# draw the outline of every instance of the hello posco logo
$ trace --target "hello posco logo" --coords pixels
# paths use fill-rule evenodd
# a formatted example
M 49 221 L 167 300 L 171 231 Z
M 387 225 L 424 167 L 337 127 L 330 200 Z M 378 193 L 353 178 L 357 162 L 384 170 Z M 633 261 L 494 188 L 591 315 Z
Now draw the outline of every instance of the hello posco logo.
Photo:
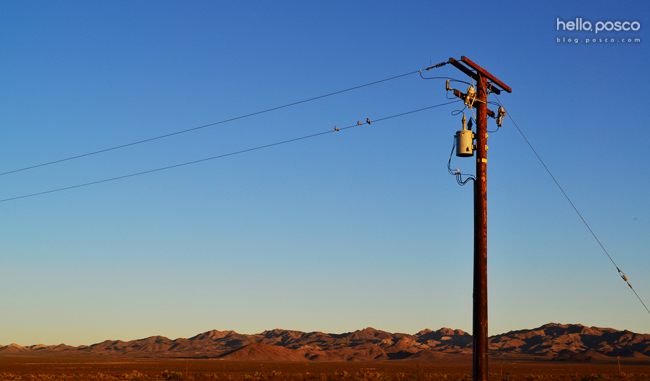
M 596 34 L 603 31 L 613 31 L 617 32 L 624 31 L 637 31 L 641 28 L 640 22 L 636 21 L 628 22 L 630 21 L 598 21 L 594 24 L 581 18 L 576 18 L 575 21 L 561 21 L 560 18 L 557 18 L 556 26 L 558 31 L 582 31 L 593 32 Z

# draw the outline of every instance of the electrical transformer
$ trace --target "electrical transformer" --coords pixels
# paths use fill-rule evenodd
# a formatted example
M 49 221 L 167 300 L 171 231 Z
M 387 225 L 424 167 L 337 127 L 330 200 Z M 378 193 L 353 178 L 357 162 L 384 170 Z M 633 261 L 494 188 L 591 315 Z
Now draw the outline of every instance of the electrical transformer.
M 474 146 L 473 142 L 474 138 L 474 134 L 471 130 L 467 130 L 466 125 L 466 118 L 463 114 L 463 129 L 456 132 L 455 139 L 456 137 L 456 155 L 459 157 L 469 157 L 473 156 L 474 152 Z

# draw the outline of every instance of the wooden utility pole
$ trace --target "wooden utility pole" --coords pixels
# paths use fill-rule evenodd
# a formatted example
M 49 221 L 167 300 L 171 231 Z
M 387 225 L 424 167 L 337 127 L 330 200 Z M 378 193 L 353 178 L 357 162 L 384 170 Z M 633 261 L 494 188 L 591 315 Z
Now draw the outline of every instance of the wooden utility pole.
M 473 338 L 474 342 L 473 359 L 473 365 L 474 380 L 487 380 L 488 358 L 488 331 L 487 327 L 488 321 L 487 306 L 487 103 L 487 81 L 486 77 L 480 77 L 477 84 L 476 120 L 477 124 L 476 141 L 476 178 L 474 182 L 474 264 L 473 287 Z
M 476 108 L 476 132 L 475 136 L 476 166 L 476 174 L 474 184 L 474 264 L 473 287 L 473 381 L 488 381 L 488 343 L 487 288 L 487 149 L 487 119 L 488 115 L 495 117 L 495 113 L 487 108 L 487 100 L 488 92 L 500 93 L 500 88 L 510 93 L 510 88 L 485 70 L 467 58 L 463 56 L 460 62 L 450 57 L 449 62 L 476 81 L 475 100 L 470 99 L 470 107 Z M 466 96 L 470 94 L 460 94 Z

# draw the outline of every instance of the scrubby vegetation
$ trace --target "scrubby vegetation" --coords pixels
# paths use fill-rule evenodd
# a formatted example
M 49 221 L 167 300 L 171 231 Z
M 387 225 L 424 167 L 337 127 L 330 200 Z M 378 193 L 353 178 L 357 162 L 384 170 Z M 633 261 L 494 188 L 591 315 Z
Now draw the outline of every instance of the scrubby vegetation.
M 120 374 L 109 374 L 100 372 L 80 374 L 71 373 L 55 374 L 22 374 L 0 373 L 0 380 L 15 381 L 67 381 L 88 380 L 109 381 L 126 380 L 157 381 L 176 380 L 199 381 L 451 381 L 455 380 L 468 381 L 472 379 L 471 374 L 463 374 L 412 372 L 407 373 L 403 372 L 391 373 L 379 371 L 359 371 L 352 373 L 345 371 L 336 371 L 332 373 L 308 373 L 272 371 L 268 372 L 257 371 L 253 372 L 227 372 L 195 373 L 165 370 L 161 372 L 147 374 L 135 370 L 131 372 Z M 650 376 L 644 373 L 623 373 L 610 375 L 602 373 L 580 374 L 513 374 L 509 372 L 502 373 L 489 373 L 489 380 L 502 381 L 525 381 L 548 380 L 582 381 L 603 380 L 631 380 L 650 381 Z
M 99 356 L 75 357 L 0 356 L 0 381 L 69 381 L 86 380 L 109 381 L 126 380 L 149 381 L 183 380 L 190 381 L 457 381 L 471 381 L 471 363 L 467 361 L 431 363 L 359 362 L 257 362 L 249 361 L 229 362 L 212 359 L 103 357 Z M 609 381 L 626 380 L 650 381 L 650 363 L 634 362 L 621 363 L 621 369 L 617 363 L 588 363 L 548 361 L 512 362 L 494 360 L 490 364 L 489 381 L 543 381 L 547 380 L 580 381 L 605 380 Z

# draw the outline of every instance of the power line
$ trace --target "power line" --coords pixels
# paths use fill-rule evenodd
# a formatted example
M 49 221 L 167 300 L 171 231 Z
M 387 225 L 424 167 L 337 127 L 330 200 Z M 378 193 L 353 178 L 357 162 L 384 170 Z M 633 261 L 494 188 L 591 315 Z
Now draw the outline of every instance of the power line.
M 116 146 L 87 153 L 47 162 L 4 172 L 0 172 L 0 176 L 32 169 L 72 160 L 81 158 L 106 152 L 157 140 L 205 128 L 238 120 L 254 116 L 301 104 L 354 90 L 407 76 L 421 72 L 418 70 L 365 84 L 326 94 L 287 104 L 259 111 L 236 117 L 223 120 L 216 122 L 175 132 Z
M 263 149 L 324 135 L 339 131 L 358 127 L 365 124 L 357 123 L 357 124 L 325 131 L 300 137 L 264 145 L 201 159 L 159 168 L 106 179 L 86 183 L 45 191 L 19 196 L 4 199 L 0 199 L 0 203 L 52 193 L 104 183 L 166 170 L 186 166 L 203 162 L 227 157 Z M 449 102 L 418 109 L 390 116 L 372 120 L 372 124 L 402 116 L 419 112 L 458 102 L 458 101 Z M 371 124 L 369 118 L 367 124 Z
M 617 270 L 622 279 L 623 279 L 634 293 L 648 313 L 650 314 L 650 310 L 643 301 L 634 289 L 625 274 L 617 265 L 606 249 L 572 201 L 551 172 L 537 152 L 513 119 L 510 113 L 508 112 L 508 116 L 533 152 L 545 169 L 560 190 L 572 207 L 589 231 L 596 241 L 600 246 Z M 503 106 L 497 96 L 493 93 L 500 105 Z

